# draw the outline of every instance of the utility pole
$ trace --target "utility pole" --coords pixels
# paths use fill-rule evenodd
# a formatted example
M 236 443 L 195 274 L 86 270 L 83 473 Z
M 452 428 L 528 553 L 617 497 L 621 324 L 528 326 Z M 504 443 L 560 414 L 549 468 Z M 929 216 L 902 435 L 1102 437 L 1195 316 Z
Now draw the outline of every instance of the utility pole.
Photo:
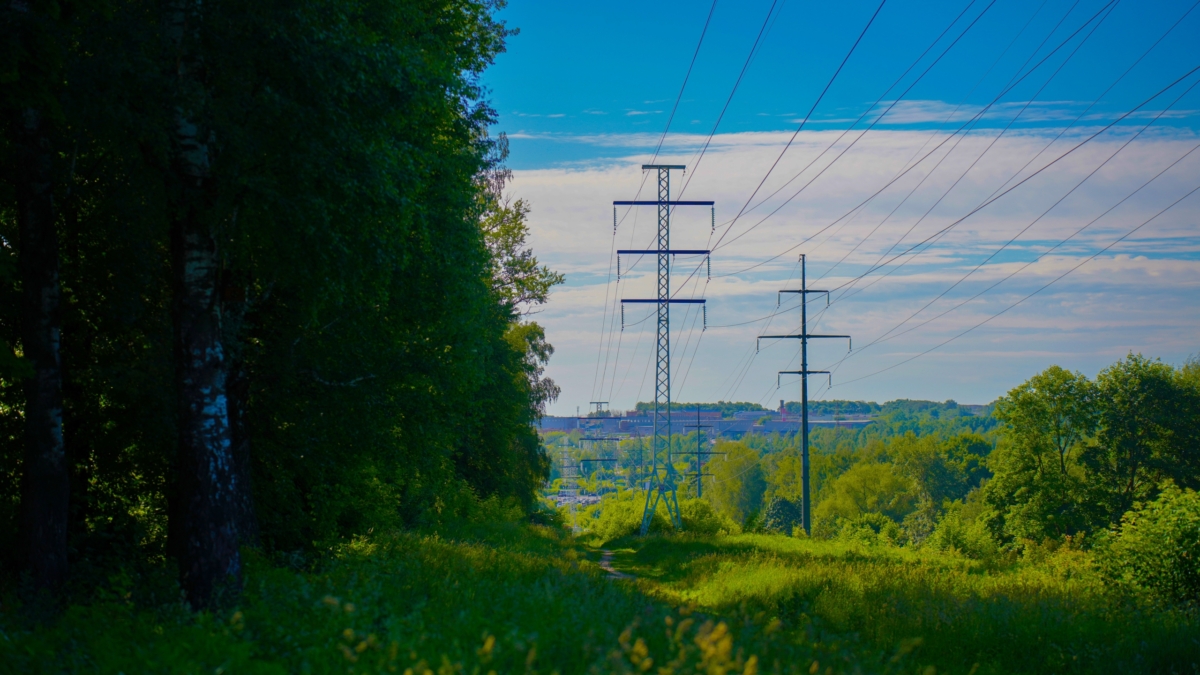
M 578 496 L 578 487 L 577 483 L 578 473 L 578 465 L 572 464 L 568 446 L 564 445 L 562 449 L 561 457 L 562 471 L 562 479 L 558 493 L 560 505 L 565 500 L 572 500 Z
M 664 502 L 676 529 L 682 530 L 676 487 L 677 478 L 671 455 L 670 320 L 670 303 L 705 305 L 705 299 L 673 299 L 670 281 L 671 258 L 675 255 L 710 255 L 710 250 L 671 250 L 670 245 L 670 214 L 673 206 L 715 206 L 713 201 L 670 201 L 670 170 L 685 170 L 685 165 L 642 165 L 642 171 L 657 171 L 658 197 L 657 201 L 614 201 L 614 222 L 616 206 L 658 206 L 657 248 L 648 250 L 618 250 L 618 269 L 620 255 L 655 255 L 657 259 L 657 297 L 652 299 L 622 299 L 622 328 L 625 303 L 656 304 L 657 319 L 655 400 L 650 474 L 644 485 L 647 492 L 640 534 L 646 535 L 659 502 Z
M 562 451 L 562 480 L 559 490 L 557 504 L 561 507 L 565 502 L 568 506 L 573 531 L 577 533 L 581 530 L 576 522 L 576 502 L 578 502 L 578 485 L 577 481 L 579 466 L 570 463 L 571 459 L 568 446 L 564 445 Z
M 606 463 L 610 462 L 616 465 L 613 470 L 615 475 L 620 469 L 619 457 L 603 457 L 591 459 L 580 459 L 581 468 L 584 463 L 589 462 Z M 582 437 L 580 442 L 587 441 L 593 443 L 604 443 L 619 442 L 622 438 L 614 436 L 592 436 L 590 437 Z M 604 449 L 599 452 L 604 452 Z
M 637 452 L 636 469 L 636 473 L 633 466 L 629 467 L 628 472 L 630 476 L 630 488 L 639 485 L 644 472 L 644 443 L 640 431 L 635 427 L 632 434 L 632 438 L 636 439 Z
M 588 463 L 600 463 L 598 464 L 612 463 L 616 464 L 619 460 L 612 458 L 595 458 L 593 459 L 581 459 L 580 464 L 581 470 L 585 475 L 589 482 L 592 478 L 593 473 L 588 473 L 586 465 Z M 602 492 L 599 488 L 596 493 L 598 495 L 602 494 Z M 614 469 L 614 475 L 616 470 Z
M 701 444 L 701 428 L 712 428 L 712 425 L 704 425 L 700 424 L 700 408 L 697 404 L 696 413 L 696 424 L 692 425 L 685 425 L 685 428 L 695 428 L 696 430 L 695 473 L 697 498 L 702 498 L 702 477 L 713 475 L 704 473 L 704 462 L 703 457 L 715 455 L 726 455 L 724 452 L 703 451 Z
M 802 478 L 802 523 L 806 534 L 811 535 L 811 502 L 810 479 L 808 402 L 808 375 L 813 374 L 831 374 L 826 370 L 813 371 L 808 368 L 807 354 L 808 340 L 814 339 L 834 338 L 852 340 L 850 335 L 829 335 L 809 334 L 807 327 L 807 294 L 825 294 L 828 306 L 830 292 L 826 290 L 808 289 L 806 279 L 806 256 L 802 253 L 799 257 L 802 280 L 801 289 L 780 290 L 779 295 L 786 293 L 795 293 L 801 296 L 801 330 L 799 334 L 758 336 L 758 340 L 767 339 L 800 339 L 801 371 L 779 371 L 777 378 L 777 387 L 782 374 L 793 374 L 801 376 Z

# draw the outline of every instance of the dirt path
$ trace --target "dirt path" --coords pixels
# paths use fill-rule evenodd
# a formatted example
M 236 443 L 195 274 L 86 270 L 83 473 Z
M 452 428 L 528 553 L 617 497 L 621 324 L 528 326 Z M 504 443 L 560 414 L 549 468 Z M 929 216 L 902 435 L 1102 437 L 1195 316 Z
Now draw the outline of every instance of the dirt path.
M 599 563 L 600 567 L 607 572 L 608 578 L 615 579 L 632 579 L 632 575 L 627 574 L 617 570 L 612 566 L 613 553 L 606 549 L 601 549 L 601 558 Z

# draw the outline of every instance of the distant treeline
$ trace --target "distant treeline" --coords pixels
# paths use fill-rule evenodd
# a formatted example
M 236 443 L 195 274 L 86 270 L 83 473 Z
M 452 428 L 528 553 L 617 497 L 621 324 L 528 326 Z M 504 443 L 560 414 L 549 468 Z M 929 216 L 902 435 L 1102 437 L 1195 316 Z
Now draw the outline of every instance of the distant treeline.
M 904 399 L 897 399 L 883 404 L 865 401 L 831 400 L 809 400 L 809 416 L 870 415 L 885 415 L 896 413 L 926 414 L 934 418 L 944 418 L 975 414 L 969 409 L 952 400 L 941 402 Z M 720 412 L 723 418 L 731 417 L 740 412 L 775 412 L 778 408 L 767 408 L 757 403 L 719 401 L 715 403 L 686 403 L 672 402 L 670 410 L 683 412 L 699 410 L 703 412 Z M 800 415 L 801 403 L 797 401 L 787 401 L 784 406 L 788 415 Z M 644 413 L 654 411 L 654 402 L 638 402 L 635 407 L 636 411 Z M 990 414 L 990 406 L 980 414 Z
M 703 412 L 721 412 L 722 417 L 731 417 L 738 412 L 751 411 L 757 411 L 768 412 L 761 404 L 746 402 L 733 402 L 719 401 L 715 403 L 689 403 L 671 402 L 671 410 L 683 412 L 689 411 L 694 412 L 698 409 Z M 654 402 L 638 402 L 635 407 L 636 411 L 643 413 L 652 412 L 654 408 Z
M 953 402 L 896 401 L 881 406 L 873 424 L 857 428 L 816 428 L 810 435 L 814 535 L 828 537 L 871 531 L 896 543 L 925 541 L 980 556 L 1004 549 L 1101 539 L 1139 511 L 1163 499 L 1196 502 L 1182 491 L 1200 489 L 1200 361 L 1192 360 L 1179 367 L 1132 354 L 1090 378 L 1054 365 L 999 398 L 987 416 L 972 415 Z M 713 475 L 703 493 L 721 513 L 748 527 L 756 527 L 774 499 L 800 500 L 800 445 L 798 434 L 748 435 L 737 441 L 719 441 L 708 469 Z M 1178 525 L 1190 540 L 1179 542 L 1182 557 L 1200 534 L 1200 514 L 1178 515 Z M 680 437 L 677 453 L 689 447 L 687 437 Z M 1200 566 L 1192 564 L 1195 583 L 1200 584 Z

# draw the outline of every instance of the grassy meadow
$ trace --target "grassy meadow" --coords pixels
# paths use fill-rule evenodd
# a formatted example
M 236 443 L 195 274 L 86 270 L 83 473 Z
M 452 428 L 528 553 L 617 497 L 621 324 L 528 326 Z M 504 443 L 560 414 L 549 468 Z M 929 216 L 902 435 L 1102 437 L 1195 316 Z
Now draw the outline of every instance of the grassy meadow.
M 1194 614 L 1140 604 L 1100 583 L 1085 551 L 1057 550 L 1001 564 L 890 546 L 799 539 L 777 535 L 663 536 L 609 542 L 614 566 L 633 578 L 613 579 L 598 565 L 602 551 L 558 527 L 509 522 L 456 528 L 439 534 L 400 533 L 363 538 L 310 561 L 251 557 L 241 603 L 220 613 L 189 612 L 168 569 L 115 574 L 98 590 L 78 590 L 63 614 L 32 616 L 17 595 L 5 596 L 0 614 L 0 661 L 10 673 L 637 673 L 1107 673 L 1111 672 L 1192 673 L 1200 671 L 1200 634 Z
M 1023 560 L 987 563 L 954 555 L 882 545 L 800 539 L 773 535 L 741 535 L 724 537 L 692 538 L 681 536 L 634 541 L 613 555 L 616 568 L 638 576 L 638 587 L 649 596 L 675 606 L 691 605 L 753 630 L 776 624 L 789 643 L 843 645 L 861 656 L 911 650 L 909 663 L 941 672 L 1007 673 L 1196 672 L 1200 665 L 1200 632 L 1194 614 L 1158 608 L 1122 595 L 1101 582 L 1088 553 L 1066 549 L 1037 552 Z

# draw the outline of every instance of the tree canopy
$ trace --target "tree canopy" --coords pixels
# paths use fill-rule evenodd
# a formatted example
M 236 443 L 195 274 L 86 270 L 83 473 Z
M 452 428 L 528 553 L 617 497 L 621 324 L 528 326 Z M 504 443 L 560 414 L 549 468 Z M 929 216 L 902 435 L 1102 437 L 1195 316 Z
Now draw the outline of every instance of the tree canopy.
M 528 204 L 506 196 L 505 141 L 487 133 L 494 117 L 477 78 L 503 48 L 510 30 L 494 17 L 500 3 L 457 0 L 450 2 L 154 2 L 129 2 L 34 5 L 28 22 L 7 27 L 26 38 L 26 52 L 6 52 L 5 104 L 44 111 L 50 122 L 41 133 L 55 205 L 50 232 L 61 245 L 62 416 L 70 487 L 70 546 L 74 561 L 121 551 L 185 558 L 191 494 L 225 495 L 238 540 L 280 551 L 305 551 L 376 528 L 438 521 L 493 495 L 529 506 L 549 469 L 532 424 L 559 390 L 543 373 L 552 349 L 540 327 L 524 319 L 563 278 L 539 263 L 526 243 Z M 0 520 L 5 551 L 15 550 L 20 483 L 28 467 L 21 428 L 28 404 L 21 384 L 32 374 L 20 303 L 1 302 L 0 317 Z M 0 293 L 10 299 L 32 282 L 15 264 L 29 240 L 19 237 L 21 173 L 13 170 L 25 133 L 12 125 L 0 145 L 6 171 L 0 192 Z M 187 453 L 189 409 L 228 429 Z M 232 472 L 212 486 L 191 483 L 189 461 L 209 457 Z M 202 334 L 213 384 L 191 387 L 198 372 L 186 356 Z

